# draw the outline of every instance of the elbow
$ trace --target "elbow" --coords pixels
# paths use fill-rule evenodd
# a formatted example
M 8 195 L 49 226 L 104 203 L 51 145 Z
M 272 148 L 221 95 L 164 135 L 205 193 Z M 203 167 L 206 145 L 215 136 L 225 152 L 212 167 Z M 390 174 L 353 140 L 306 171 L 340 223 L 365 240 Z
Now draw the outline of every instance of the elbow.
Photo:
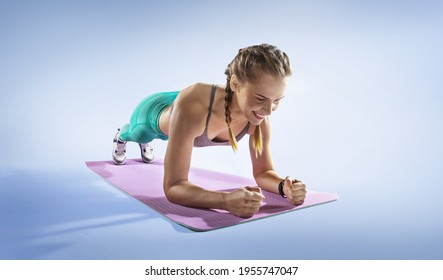
M 164 184 L 164 191 L 166 199 L 171 203 L 180 204 L 179 197 L 180 199 L 180 193 L 179 195 L 180 187 L 179 189 L 180 182 L 172 182 L 174 183 L 168 182 L 170 183 L 166 182 Z
M 168 184 L 164 184 L 164 193 L 167 200 L 172 203 L 175 203 L 175 201 L 173 193 L 173 186 Z

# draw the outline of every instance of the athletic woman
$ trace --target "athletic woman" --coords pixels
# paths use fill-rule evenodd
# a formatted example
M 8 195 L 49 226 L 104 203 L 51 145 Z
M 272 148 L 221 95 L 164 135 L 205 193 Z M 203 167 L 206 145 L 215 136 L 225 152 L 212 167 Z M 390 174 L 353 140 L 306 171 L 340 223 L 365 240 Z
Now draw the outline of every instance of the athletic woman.
M 270 149 L 271 127 L 270 116 L 277 108 L 284 96 L 287 81 L 291 74 L 290 62 L 288 56 L 276 47 L 268 44 L 264 44 L 242 48 L 225 70 L 227 79 L 225 87 L 201 83 L 194 84 L 180 91 L 158 93 L 148 96 L 137 106 L 128 124 L 122 127 L 114 138 L 113 160 L 115 164 L 125 164 L 126 141 L 139 142 L 143 162 L 150 163 L 154 160 L 152 148 L 149 143 L 156 139 L 168 140 L 164 164 L 164 189 L 167 199 L 174 203 L 189 207 L 225 209 L 237 217 L 251 217 L 258 211 L 264 198 L 261 189 L 281 195 L 296 205 L 303 204 L 307 190 L 305 184 L 288 176 L 282 177 L 275 171 Z M 221 145 L 230 145 L 235 152 L 238 143 L 247 133 L 249 137 L 249 146 L 254 178 L 258 187 L 248 186 L 229 192 L 207 190 L 202 186 L 197 186 L 188 180 L 188 176 L 193 148 L 198 147 Z

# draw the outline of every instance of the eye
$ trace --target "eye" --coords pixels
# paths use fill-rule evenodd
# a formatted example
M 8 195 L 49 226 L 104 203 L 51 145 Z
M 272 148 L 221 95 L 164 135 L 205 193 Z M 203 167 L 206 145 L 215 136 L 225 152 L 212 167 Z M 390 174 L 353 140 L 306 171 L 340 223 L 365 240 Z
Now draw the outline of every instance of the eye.
M 255 99 L 260 102 L 263 102 L 267 99 L 261 98 L 260 99 L 259 97 Z

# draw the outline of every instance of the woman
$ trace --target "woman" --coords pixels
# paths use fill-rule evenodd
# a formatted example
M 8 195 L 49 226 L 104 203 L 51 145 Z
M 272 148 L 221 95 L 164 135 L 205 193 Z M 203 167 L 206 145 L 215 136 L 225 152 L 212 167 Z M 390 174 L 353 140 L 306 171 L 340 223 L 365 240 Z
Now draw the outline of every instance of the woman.
M 251 217 L 258 211 L 264 197 L 261 192 L 262 189 L 279 194 L 288 199 L 295 205 L 303 204 L 306 193 L 306 187 L 303 183 L 288 176 L 283 179 L 274 169 L 270 148 L 270 116 L 277 108 L 284 95 L 287 80 L 291 74 L 290 62 L 287 55 L 274 46 L 263 44 L 241 49 L 225 71 L 227 77 L 226 88 L 197 83 L 180 91 L 160 93 L 149 96 L 139 104 L 131 117 L 130 124 L 123 126 L 114 139 L 113 160 L 115 164 L 124 164 L 126 158 L 125 153 L 126 141 L 139 142 L 143 160 L 148 163 L 153 161 L 152 149 L 149 144 L 153 139 L 168 140 L 164 164 L 164 189 L 167 199 L 174 203 L 190 207 L 223 209 L 239 217 Z M 193 147 L 220 145 L 229 145 L 237 151 L 237 142 L 246 134 L 250 135 L 249 145 L 254 177 L 258 187 L 247 186 L 231 192 L 211 191 L 195 185 L 188 180 L 191 158 Z

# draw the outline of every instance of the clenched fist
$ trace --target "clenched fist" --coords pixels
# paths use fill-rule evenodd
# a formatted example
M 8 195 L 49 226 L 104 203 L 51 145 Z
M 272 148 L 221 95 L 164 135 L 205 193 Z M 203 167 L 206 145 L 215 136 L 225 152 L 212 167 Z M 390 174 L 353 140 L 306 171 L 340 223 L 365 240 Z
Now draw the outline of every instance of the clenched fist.
M 306 185 L 302 182 L 298 180 L 292 178 L 288 176 L 289 177 L 286 177 L 284 182 L 283 191 L 287 198 L 295 205 L 299 205 L 303 204 L 306 196 L 307 191 L 306 190 Z
M 265 198 L 261 192 L 261 189 L 258 187 L 244 187 L 231 192 L 226 195 L 226 207 L 229 212 L 237 217 L 246 218 L 252 217 L 259 209 L 264 198 Z

